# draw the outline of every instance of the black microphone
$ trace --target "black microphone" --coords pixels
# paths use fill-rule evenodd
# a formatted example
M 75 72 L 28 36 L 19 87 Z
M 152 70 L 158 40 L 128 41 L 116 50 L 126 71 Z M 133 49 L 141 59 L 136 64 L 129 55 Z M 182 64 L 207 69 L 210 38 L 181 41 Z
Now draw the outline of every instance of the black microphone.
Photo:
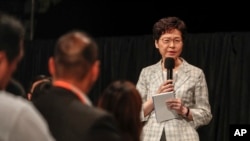
M 167 80 L 170 80 L 168 79 L 172 80 L 173 78 L 173 69 L 175 65 L 175 61 L 174 58 L 170 57 L 169 57 L 165 58 L 165 60 L 164 65 L 167 70 Z

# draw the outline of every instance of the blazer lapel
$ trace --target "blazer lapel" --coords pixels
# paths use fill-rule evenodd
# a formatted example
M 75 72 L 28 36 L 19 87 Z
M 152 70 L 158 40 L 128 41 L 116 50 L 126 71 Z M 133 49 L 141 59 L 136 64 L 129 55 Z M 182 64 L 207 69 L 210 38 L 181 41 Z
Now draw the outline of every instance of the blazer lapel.
M 156 63 L 152 69 L 152 72 L 150 77 L 149 75 L 150 80 L 149 78 L 151 85 L 151 92 L 152 94 L 156 94 L 157 91 L 161 84 L 165 81 L 164 78 L 161 65 L 161 61 L 157 62 L 159 63 Z
M 157 83 L 162 84 L 165 80 L 164 81 L 165 76 L 163 76 L 162 68 L 161 65 L 161 61 L 160 61 L 154 66 L 153 71 L 154 71 L 151 77 L 152 78 L 153 78 L 151 83 L 154 83 L 159 82 Z
M 174 76 L 176 80 L 174 86 L 175 84 L 175 91 L 177 91 L 185 82 L 186 81 L 189 79 L 190 75 L 188 72 L 190 71 L 190 68 L 187 62 L 183 59 L 183 62 L 180 67 L 177 73 L 178 74 L 174 74 L 176 75 Z

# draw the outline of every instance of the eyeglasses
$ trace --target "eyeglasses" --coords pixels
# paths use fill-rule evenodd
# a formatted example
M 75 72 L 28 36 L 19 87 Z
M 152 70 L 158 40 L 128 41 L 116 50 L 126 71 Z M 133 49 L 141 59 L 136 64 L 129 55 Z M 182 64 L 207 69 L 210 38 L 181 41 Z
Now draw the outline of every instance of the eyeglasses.
M 182 39 L 178 38 L 173 39 L 167 38 L 166 38 L 159 39 L 163 42 L 161 43 L 168 45 L 172 42 L 176 45 L 177 45 L 181 43 L 182 43 Z

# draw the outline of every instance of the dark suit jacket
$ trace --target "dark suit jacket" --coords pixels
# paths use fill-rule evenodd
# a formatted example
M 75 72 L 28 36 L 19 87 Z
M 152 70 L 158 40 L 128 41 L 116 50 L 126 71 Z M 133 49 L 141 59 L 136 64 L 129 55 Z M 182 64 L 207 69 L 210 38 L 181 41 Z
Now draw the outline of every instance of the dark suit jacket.
M 111 115 L 104 111 L 90 106 L 82 103 L 80 101 L 71 91 L 58 87 L 53 87 L 48 90 L 46 90 L 45 94 L 40 97 L 34 103 L 34 104 L 44 117 L 47 121 L 52 134 L 57 141 L 116 141 L 121 140 L 120 133 L 118 129 L 117 125 L 114 119 Z
M 26 93 L 24 88 L 20 82 L 14 79 L 11 79 L 8 84 L 6 88 L 6 91 L 10 92 L 12 94 L 23 97 L 24 98 L 26 98 Z

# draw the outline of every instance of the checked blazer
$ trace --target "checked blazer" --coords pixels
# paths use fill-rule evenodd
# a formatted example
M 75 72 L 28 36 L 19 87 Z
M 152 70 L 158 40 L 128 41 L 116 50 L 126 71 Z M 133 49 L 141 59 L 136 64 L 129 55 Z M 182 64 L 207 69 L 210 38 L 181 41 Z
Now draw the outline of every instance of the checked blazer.
M 166 141 L 199 141 L 199 136 L 196 129 L 201 126 L 209 124 L 212 118 L 211 110 L 210 108 L 208 90 L 204 72 L 199 68 L 190 64 L 182 58 L 182 63 L 179 67 L 176 73 L 175 71 L 173 76 L 174 82 L 174 87 L 176 98 L 180 98 L 185 107 L 189 107 L 193 117 L 193 121 L 189 121 L 185 118 L 179 115 L 179 118 L 166 121 L 159 123 L 156 121 L 154 109 L 147 117 L 142 116 L 142 120 L 146 122 L 143 128 L 142 137 L 142 141 L 159 141 L 162 135 L 163 129 L 165 129 Z M 157 94 L 157 91 L 160 86 L 165 80 L 161 65 L 161 60 L 155 64 L 143 68 L 141 72 L 136 86 L 139 91 L 144 102 L 149 99 L 151 99 L 153 95 Z M 143 110 L 141 114 L 143 116 Z

